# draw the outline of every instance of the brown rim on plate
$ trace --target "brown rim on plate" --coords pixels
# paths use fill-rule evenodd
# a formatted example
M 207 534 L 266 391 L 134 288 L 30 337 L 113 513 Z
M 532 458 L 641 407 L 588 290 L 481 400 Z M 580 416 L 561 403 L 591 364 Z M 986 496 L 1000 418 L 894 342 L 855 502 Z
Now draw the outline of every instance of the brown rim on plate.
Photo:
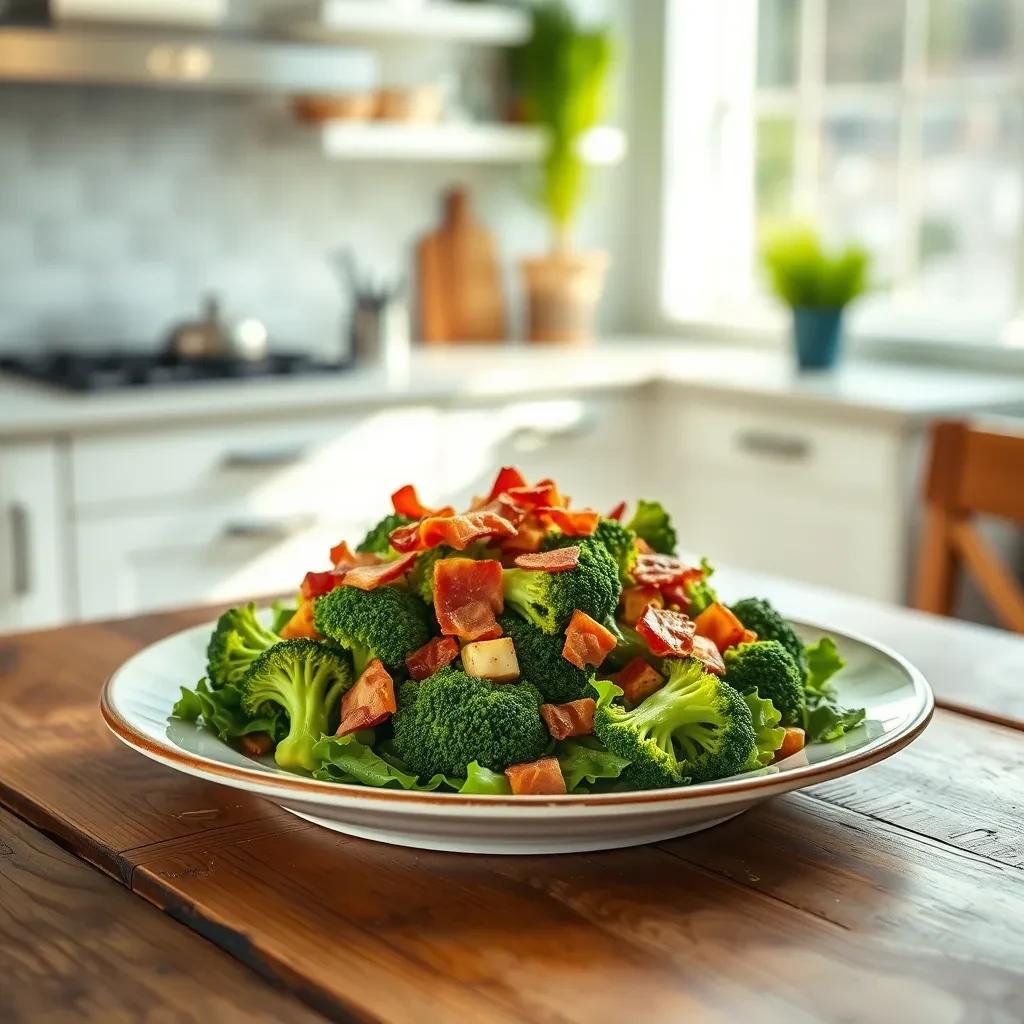
M 379 803 L 425 804 L 439 807 L 518 808 L 548 806 L 559 807 L 609 807 L 691 800 L 719 796 L 736 801 L 753 792 L 773 793 L 782 780 L 798 780 L 806 785 L 831 779 L 840 768 L 855 770 L 881 761 L 907 746 L 928 726 L 934 712 L 934 698 L 929 685 L 918 669 L 892 649 L 853 633 L 847 633 L 798 619 L 789 621 L 803 627 L 863 644 L 891 658 L 907 673 L 916 693 L 923 699 L 920 708 L 903 727 L 870 741 L 862 749 L 815 764 L 808 764 L 773 772 L 676 787 L 620 793 L 537 796 L 475 795 L 399 790 L 342 783 L 327 782 L 296 774 L 280 775 L 232 765 L 187 752 L 174 745 L 158 742 L 139 732 L 114 707 L 110 699 L 110 689 L 126 666 L 149 647 L 140 649 L 108 678 L 101 693 L 100 711 L 110 731 L 126 745 L 163 764 L 240 788 L 278 791 L 259 793 L 265 796 L 290 796 L 299 802 L 317 793 Z M 208 627 L 204 623 L 162 638 L 157 644 L 181 634 Z

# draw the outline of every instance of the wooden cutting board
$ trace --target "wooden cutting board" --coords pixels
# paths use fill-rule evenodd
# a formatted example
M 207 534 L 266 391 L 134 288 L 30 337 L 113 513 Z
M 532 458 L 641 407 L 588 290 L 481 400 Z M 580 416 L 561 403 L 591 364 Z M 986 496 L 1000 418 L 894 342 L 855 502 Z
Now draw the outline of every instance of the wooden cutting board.
M 445 194 L 443 223 L 419 242 L 416 255 L 421 339 L 430 343 L 502 341 L 506 336 L 505 310 L 499 268 L 493 236 L 474 218 L 467 191 L 458 187 Z

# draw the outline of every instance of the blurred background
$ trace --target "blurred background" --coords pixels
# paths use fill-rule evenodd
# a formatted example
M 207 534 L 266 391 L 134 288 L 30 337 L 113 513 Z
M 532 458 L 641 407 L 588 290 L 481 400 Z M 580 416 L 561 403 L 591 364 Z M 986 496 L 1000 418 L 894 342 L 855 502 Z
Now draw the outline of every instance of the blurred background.
M 722 563 L 900 604 L 913 600 L 930 425 L 941 418 L 980 421 L 1012 436 L 1024 433 L 1024 0 L 508 0 L 0 0 L 0 632 L 290 590 L 343 536 L 355 540 L 388 509 L 391 491 L 413 480 L 427 503 L 460 502 L 487 488 L 498 465 L 517 464 L 528 477 L 553 476 L 579 503 L 604 510 L 639 496 L 661 499 L 674 514 L 684 549 Z M 1016 528 L 994 522 L 984 532 L 1013 578 L 1024 566 Z M 962 617 L 1001 621 L 968 583 L 953 604 Z

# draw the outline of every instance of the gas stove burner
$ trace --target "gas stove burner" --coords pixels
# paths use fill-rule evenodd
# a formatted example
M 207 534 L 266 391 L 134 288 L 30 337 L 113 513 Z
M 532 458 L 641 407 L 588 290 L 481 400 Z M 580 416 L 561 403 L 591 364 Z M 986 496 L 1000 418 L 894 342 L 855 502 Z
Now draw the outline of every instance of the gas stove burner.
M 230 357 L 187 360 L 160 354 L 140 354 L 114 351 L 102 352 L 76 352 L 68 350 L 51 350 L 35 354 L 0 355 L 0 370 L 73 392 L 97 392 L 131 388 L 232 380 L 335 373 L 350 367 L 351 363 L 332 363 L 299 353 L 274 353 L 259 362 Z

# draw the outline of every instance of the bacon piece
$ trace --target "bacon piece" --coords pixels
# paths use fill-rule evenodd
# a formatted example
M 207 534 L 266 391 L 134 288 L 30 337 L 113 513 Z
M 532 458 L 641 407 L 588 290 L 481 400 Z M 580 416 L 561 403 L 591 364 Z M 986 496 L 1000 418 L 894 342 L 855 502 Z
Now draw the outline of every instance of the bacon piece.
M 791 726 L 786 727 L 782 744 L 776 752 L 774 758 L 775 761 L 779 761 L 791 756 L 804 748 L 806 741 L 805 733 L 803 729 L 798 727 Z
M 394 510 L 397 514 L 413 519 L 420 519 L 430 516 L 440 516 L 454 514 L 454 510 L 450 505 L 439 509 L 433 509 L 422 504 L 413 485 L 407 484 L 400 488 L 390 496 Z
M 663 600 L 663 606 L 678 611 L 687 611 L 691 602 L 689 592 L 684 584 L 671 584 L 660 588 L 660 594 Z
M 528 514 L 528 510 L 515 502 L 506 494 L 502 494 L 478 508 L 473 509 L 474 512 L 481 512 L 494 513 L 507 520 L 514 525 L 521 523 Z
M 620 501 L 608 514 L 607 518 L 622 522 L 621 521 L 625 513 L 627 505 L 625 501 Z
M 661 591 L 655 586 L 646 585 L 623 588 L 620 598 L 623 619 L 628 622 L 636 622 L 641 616 L 649 604 L 658 607 L 664 607 L 664 601 Z
M 300 587 L 300 592 L 303 598 L 310 600 L 322 596 L 342 584 L 344 573 L 329 570 L 322 572 L 306 572 Z
M 410 553 L 391 561 L 374 565 L 356 566 L 346 571 L 341 579 L 345 586 L 351 586 L 364 591 L 373 590 L 383 585 L 391 583 L 401 578 L 411 569 L 418 556 L 414 553 Z
M 717 602 L 710 605 L 696 617 L 695 624 L 697 633 L 710 639 L 721 652 L 744 641 L 744 637 L 747 632 L 732 610 Z
M 501 541 L 502 551 L 507 555 L 514 556 L 521 553 L 534 553 L 540 549 L 549 531 L 535 516 L 528 516 L 518 524 L 515 535 Z
M 381 724 L 397 710 L 393 680 L 379 659 L 373 659 L 350 689 L 343 695 L 341 703 L 341 719 L 336 735 L 342 736 Z
M 515 559 L 515 565 L 520 568 L 528 570 L 555 573 L 569 571 L 576 568 L 579 563 L 580 547 L 573 545 L 541 552 L 522 554 Z
M 566 508 L 551 506 L 541 506 L 535 510 L 542 520 L 547 522 L 561 530 L 566 536 L 590 536 L 595 532 L 600 520 L 600 514 L 591 509 L 584 509 L 572 511 Z
M 608 677 L 622 688 L 625 699 L 630 705 L 634 706 L 640 703 L 664 684 L 664 677 L 641 657 L 636 655 L 617 673 Z
M 567 502 L 561 495 L 554 481 L 550 479 L 544 479 L 532 486 L 519 486 L 510 488 L 506 491 L 507 497 L 517 504 L 530 509 L 550 508 L 554 507 L 561 508 L 566 506 Z
M 486 537 L 505 537 L 515 535 L 515 526 L 502 516 L 490 511 L 478 510 L 462 514 L 442 516 L 430 516 L 418 522 L 397 528 L 390 535 L 390 542 L 395 549 L 403 553 L 426 550 L 444 544 L 458 550 L 464 550 L 473 541 Z
M 459 656 L 460 650 L 458 642 L 453 636 L 433 637 L 424 645 L 406 657 L 405 663 L 411 677 L 416 680 L 425 679 L 448 665 Z
M 501 637 L 502 631 L 496 620 L 496 615 L 504 609 L 501 563 L 495 560 L 476 560 L 464 558 L 445 558 L 436 563 L 434 569 L 434 596 L 435 610 L 442 634 L 459 637 L 463 642 Z
M 706 637 L 696 634 L 693 638 L 693 647 L 691 656 L 702 663 L 706 671 L 719 676 L 724 676 L 726 671 L 724 661 L 720 652 L 713 642 Z
M 264 755 L 274 748 L 275 744 L 273 738 L 265 732 L 256 732 L 241 736 L 238 741 L 240 751 L 250 757 L 259 757 Z
M 541 704 L 540 713 L 550 735 L 558 741 L 573 737 L 592 734 L 597 703 L 590 697 L 562 704 Z
M 491 489 L 483 504 L 489 503 L 512 488 L 527 486 L 527 482 L 520 472 L 513 467 L 502 467 L 499 471 Z
M 616 638 L 608 629 L 585 613 L 577 609 L 573 613 L 565 632 L 566 639 L 562 651 L 562 657 L 581 670 L 588 665 L 599 667 L 607 655 L 616 645 Z
M 330 549 L 330 559 L 332 566 L 336 569 L 342 570 L 359 565 L 372 565 L 382 561 L 380 557 L 371 552 L 352 552 L 347 543 L 343 541 Z
M 693 641 L 696 625 L 684 613 L 660 609 L 649 604 L 636 624 L 636 630 L 646 644 L 651 653 L 659 657 L 688 657 L 693 649 Z
M 303 638 L 322 639 L 314 625 L 313 618 L 313 600 L 304 598 L 291 618 L 282 628 L 279 635 L 285 639 Z
M 558 760 L 554 757 L 547 757 L 524 764 L 511 765 L 504 771 L 513 795 L 557 795 L 566 793 L 565 783 Z
M 660 587 L 674 585 L 682 585 L 691 580 L 700 579 L 703 575 L 703 570 L 699 567 L 688 566 L 676 557 L 670 555 L 641 553 L 637 557 L 631 572 L 636 583 Z

